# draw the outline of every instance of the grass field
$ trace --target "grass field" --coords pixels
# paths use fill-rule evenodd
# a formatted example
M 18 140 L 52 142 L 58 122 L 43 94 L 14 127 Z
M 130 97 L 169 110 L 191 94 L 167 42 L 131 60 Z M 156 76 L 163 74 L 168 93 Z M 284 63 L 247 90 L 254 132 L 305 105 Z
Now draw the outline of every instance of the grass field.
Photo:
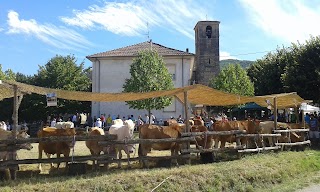
M 194 160 L 192 165 L 182 165 L 178 167 L 168 168 L 140 169 L 138 162 L 134 162 L 132 170 L 127 168 L 119 169 L 113 164 L 110 170 L 92 171 L 89 165 L 87 174 L 76 176 L 67 176 L 63 169 L 64 165 L 58 170 L 55 169 L 51 170 L 49 165 L 44 166 L 44 171 L 39 173 L 37 165 L 21 165 L 17 181 L 5 181 L 0 183 L 0 191 L 150 191 L 160 184 L 155 191 L 289 191 L 293 191 L 313 183 L 320 183 L 320 151 L 307 150 L 303 152 L 285 152 L 247 155 L 240 159 L 229 161 L 224 161 L 222 157 L 219 162 L 208 164 L 194 164 L 199 162 Z M 20 159 L 29 158 L 37 158 L 38 155 L 36 143 L 34 147 L 31 151 L 20 150 L 19 155 Z M 84 144 L 84 142 L 77 142 L 75 149 L 75 155 L 88 155 L 89 151 Z M 169 155 L 169 151 L 161 152 L 153 151 L 151 155 Z

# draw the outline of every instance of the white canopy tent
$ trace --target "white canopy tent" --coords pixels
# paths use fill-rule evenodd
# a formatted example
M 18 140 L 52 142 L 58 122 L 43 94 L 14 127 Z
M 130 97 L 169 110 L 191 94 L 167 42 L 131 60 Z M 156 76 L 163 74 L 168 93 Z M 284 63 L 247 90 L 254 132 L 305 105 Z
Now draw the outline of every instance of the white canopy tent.
M 320 108 L 318 107 L 313 106 L 306 103 L 301 103 L 300 110 L 303 110 L 305 114 L 306 113 L 310 113 L 313 112 L 311 113 L 315 112 L 319 113 L 320 112 Z

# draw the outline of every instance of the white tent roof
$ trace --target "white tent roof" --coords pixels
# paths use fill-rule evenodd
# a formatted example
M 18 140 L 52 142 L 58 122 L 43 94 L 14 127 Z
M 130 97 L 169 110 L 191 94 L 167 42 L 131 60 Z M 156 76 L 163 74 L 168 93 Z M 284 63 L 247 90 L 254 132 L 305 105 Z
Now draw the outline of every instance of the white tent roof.
M 316 112 L 314 111 L 319 112 L 320 110 L 320 108 L 318 107 L 313 106 L 306 103 L 302 103 L 300 109 L 301 110 L 303 110 L 305 112 Z

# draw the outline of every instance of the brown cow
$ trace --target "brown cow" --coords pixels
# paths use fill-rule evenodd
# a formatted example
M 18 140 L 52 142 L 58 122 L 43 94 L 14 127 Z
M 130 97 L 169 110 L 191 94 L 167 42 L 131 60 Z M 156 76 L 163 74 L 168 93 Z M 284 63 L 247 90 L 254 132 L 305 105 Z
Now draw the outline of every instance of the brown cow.
M 212 147 L 213 143 L 213 136 L 211 135 L 204 135 L 202 136 L 196 136 L 196 141 L 194 142 L 189 143 L 191 144 L 195 144 L 197 148 L 202 147 L 204 149 L 208 149 Z M 191 127 L 190 132 L 207 132 L 208 130 L 206 126 L 202 125 L 195 125 Z
M 280 143 L 297 142 L 304 141 L 305 139 L 304 133 L 301 133 L 291 132 L 289 133 L 281 133 L 281 138 L 280 136 L 279 141 Z M 260 122 L 259 126 L 261 131 L 260 132 L 260 133 L 265 134 L 272 134 L 274 129 L 274 121 L 262 121 L 264 122 Z M 289 123 L 277 122 L 277 126 L 276 128 L 277 130 L 290 129 L 298 129 L 302 127 L 301 124 L 295 123 Z M 270 137 L 267 137 L 267 138 L 262 145 L 270 146 L 274 146 L 274 138 Z
M 86 140 L 85 143 L 88 148 L 89 148 L 91 155 L 97 156 L 100 155 L 101 151 L 104 151 L 104 147 L 100 145 L 99 144 L 97 140 Z M 105 135 L 105 133 L 103 129 L 98 127 L 92 127 L 88 135 L 91 136 L 96 136 Z M 95 160 L 93 162 L 93 167 L 97 168 L 97 164 Z
M 260 131 L 258 126 L 259 122 L 252 120 L 245 120 L 243 121 L 216 121 L 212 126 L 212 130 L 215 131 L 232 131 L 237 130 L 242 131 L 246 133 L 252 134 L 257 133 Z M 216 135 L 215 137 L 214 135 L 215 144 L 215 148 L 218 148 L 219 142 L 220 140 L 220 148 L 224 148 L 226 142 L 232 143 L 236 141 L 236 139 L 235 135 Z M 253 144 L 252 140 L 248 140 L 248 138 L 244 137 L 240 139 L 241 143 L 242 144 L 248 143 L 247 144 L 250 148 Z
M 52 155 L 57 154 L 57 158 L 59 158 L 61 153 L 62 154 L 63 154 L 65 158 L 68 158 L 70 153 L 70 148 L 74 147 L 74 142 L 70 141 L 66 141 L 48 142 L 41 142 L 40 140 L 38 150 L 39 148 L 39 159 L 42 159 L 42 152 L 43 150 L 49 159 L 50 159 Z M 55 137 L 64 136 L 74 136 L 76 133 L 74 128 L 56 129 L 58 128 L 52 127 L 46 127 L 41 130 L 39 130 L 37 134 L 39 138 L 46 137 L 57 136 Z M 41 162 L 39 165 L 39 169 L 41 172 Z M 58 163 L 56 168 L 59 168 L 60 163 Z M 51 162 L 51 167 L 52 169 L 53 165 Z M 66 165 L 67 167 L 67 163 L 66 161 Z
M 169 126 L 162 126 L 145 124 L 140 127 L 139 131 L 139 135 L 140 139 L 156 139 L 173 138 L 177 138 L 181 137 L 181 133 L 184 132 L 186 126 L 183 124 L 173 124 Z M 168 142 L 164 143 L 156 143 L 154 144 L 142 143 L 139 145 L 139 149 L 138 151 L 139 157 L 144 157 L 148 155 L 146 154 L 152 150 L 150 149 L 161 150 L 171 150 L 171 154 L 172 156 L 177 155 L 180 149 L 181 148 L 179 143 L 173 142 Z M 144 168 L 146 165 L 145 161 L 143 159 L 142 164 Z M 177 165 L 177 158 L 172 161 Z
M 173 124 L 177 124 L 178 123 L 176 119 L 169 119 L 165 121 L 164 121 L 163 125 L 165 126 L 169 126 Z
M 17 158 L 17 154 L 16 150 L 14 151 L 1 151 L 0 154 L 0 160 L 16 160 Z M 18 165 L 16 166 L 8 166 L 10 167 L 4 170 L 6 179 L 10 179 L 15 180 L 16 178 L 16 172 L 18 169 Z M 6 140 L 11 139 L 15 136 L 14 135 L 13 131 L 9 131 L 1 129 L 0 130 L 0 140 Z M 25 139 L 30 137 L 25 130 L 21 130 L 16 132 L 16 138 L 19 139 Z M 19 149 L 23 149 L 30 150 L 34 147 L 29 143 L 19 144 Z M 6 147 L 6 144 L 1 144 L 0 146 L 2 147 Z

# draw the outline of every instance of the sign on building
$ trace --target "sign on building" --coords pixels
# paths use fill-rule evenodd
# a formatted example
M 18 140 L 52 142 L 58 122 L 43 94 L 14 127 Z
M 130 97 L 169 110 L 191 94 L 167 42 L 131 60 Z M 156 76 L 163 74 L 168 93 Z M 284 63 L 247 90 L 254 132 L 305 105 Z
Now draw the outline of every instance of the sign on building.
M 48 93 L 46 94 L 47 102 L 47 106 L 57 106 L 57 98 L 56 93 Z

